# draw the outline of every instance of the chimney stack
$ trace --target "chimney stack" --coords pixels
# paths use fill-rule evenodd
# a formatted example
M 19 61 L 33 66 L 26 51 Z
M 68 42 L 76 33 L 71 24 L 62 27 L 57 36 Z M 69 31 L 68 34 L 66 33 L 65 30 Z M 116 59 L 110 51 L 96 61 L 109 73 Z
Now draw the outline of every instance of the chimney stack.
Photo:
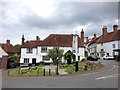
M 82 28 L 81 34 L 81 38 L 83 43 L 84 43 L 84 32 Z
M 40 40 L 39 36 L 36 36 L 36 40 L 39 41 Z
M 20 44 L 24 45 L 24 41 L 25 41 L 24 35 L 22 35 L 22 43 Z
M 113 25 L 113 29 L 114 33 L 116 31 L 118 31 L 118 25 Z
M 103 36 L 106 36 L 108 34 L 107 30 L 107 26 L 103 26 L 102 31 Z
M 10 40 L 6 40 L 6 44 L 10 44 Z
M 87 36 L 86 38 L 86 44 L 90 43 L 89 42 L 89 40 Z
M 96 33 L 94 33 L 94 38 L 96 38 Z

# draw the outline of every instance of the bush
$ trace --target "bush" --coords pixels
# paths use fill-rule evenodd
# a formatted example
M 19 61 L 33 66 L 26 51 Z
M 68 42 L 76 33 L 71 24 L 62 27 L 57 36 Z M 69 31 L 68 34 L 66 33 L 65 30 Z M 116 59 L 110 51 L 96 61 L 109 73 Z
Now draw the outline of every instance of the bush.
M 46 63 L 44 61 L 40 61 L 39 65 L 44 65 Z
M 80 61 L 82 62 L 86 62 L 87 60 L 88 59 L 84 58 Z

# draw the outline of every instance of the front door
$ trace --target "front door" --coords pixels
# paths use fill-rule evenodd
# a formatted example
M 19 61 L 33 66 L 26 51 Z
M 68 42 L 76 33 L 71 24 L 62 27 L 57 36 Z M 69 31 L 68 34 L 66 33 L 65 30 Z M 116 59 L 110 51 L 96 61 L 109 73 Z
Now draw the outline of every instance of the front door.
M 36 66 L 36 58 L 33 58 L 32 60 L 32 64 L 35 64 Z

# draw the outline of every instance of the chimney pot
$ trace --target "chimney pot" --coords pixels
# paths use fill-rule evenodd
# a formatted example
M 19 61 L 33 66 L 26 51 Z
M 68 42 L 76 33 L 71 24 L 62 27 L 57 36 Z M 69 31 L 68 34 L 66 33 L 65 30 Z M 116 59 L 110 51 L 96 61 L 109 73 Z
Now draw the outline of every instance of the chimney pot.
M 102 31 L 103 36 L 106 36 L 108 32 L 107 31 L 107 26 L 103 26 Z
M 10 44 L 10 40 L 6 40 L 6 44 Z
M 114 33 L 116 31 L 118 31 L 118 25 L 113 25 L 113 29 Z
M 22 37 L 22 43 L 20 44 L 24 45 L 24 41 L 25 39 L 23 34 Z
M 39 36 L 36 36 L 36 40 L 39 41 L 40 40 Z

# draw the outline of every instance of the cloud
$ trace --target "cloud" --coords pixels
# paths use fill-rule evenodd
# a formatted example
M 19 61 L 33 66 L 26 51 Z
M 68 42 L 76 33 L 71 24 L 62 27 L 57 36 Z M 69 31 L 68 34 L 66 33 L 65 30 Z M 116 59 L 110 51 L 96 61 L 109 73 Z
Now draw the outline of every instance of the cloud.
M 4 18 L 2 19 L 3 29 L 2 33 L 3 35 L 3 39 L 0 41 L 3 41 L 8 38 L 12 39 L 13 41 L 13 43 L 20 43 L 20 39 L 22 34 L 25 34 L 27 39 L 34 39 L 36 35 L 39 35 L 42 39 L 46 37 L 48 35 L 52 33 L 73 33 L 77 27 L 85 26 L 85 32 L 86 36 L 91 36 L 95 33 L 97 33 L 97 35 L 100 35 L 101 33 L 101 29 L 103 25 L 107 25 L 111 31 L 112 28 L 111 28 L 113 24 L 116 24 L 116 22 L 115 22 L 118 18 L 118 9 L 117 2 L 55 2 L 54 5 L 54 9 L 52 13 L 47 17 L 43 17 L 38 13 L 32 9 L 23 1 L 21 2 L 12 2 L 2 3 L 2 7 L 4 12 L 5 13 L 0 15 Z M 44 13 L 44 8 L 43 11 Z M 80 31 L 82 30 L 77 30 Z M 17 37 L 19 38 L 14 38 Z

